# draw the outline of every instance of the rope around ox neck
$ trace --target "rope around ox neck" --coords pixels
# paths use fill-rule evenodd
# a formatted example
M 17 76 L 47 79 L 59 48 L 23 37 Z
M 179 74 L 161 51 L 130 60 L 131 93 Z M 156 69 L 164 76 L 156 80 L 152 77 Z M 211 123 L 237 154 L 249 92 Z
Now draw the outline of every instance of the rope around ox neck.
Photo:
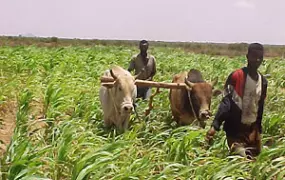
M 198 119 L 196 120 L 200 121 L 194 110 L 193 104 L 191 99 L 191 95 L 189 90 L 187 90 L 188 97 L 191 107 L 191 109 L 195 119 Z

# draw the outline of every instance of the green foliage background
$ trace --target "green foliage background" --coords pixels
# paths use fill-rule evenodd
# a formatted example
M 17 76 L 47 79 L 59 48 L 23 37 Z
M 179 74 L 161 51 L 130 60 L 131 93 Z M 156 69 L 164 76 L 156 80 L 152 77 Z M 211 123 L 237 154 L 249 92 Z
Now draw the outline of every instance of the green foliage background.
M 18 107 L 17 111 L 16 128 L 10 145 L 5 155 L 1 160 L 1 174 L 3 179 L 71 179 L 75 180 L 88 179 L 275 179 L 283 179 L 285 174 L 285 115 L 284 111 L 285 103 L 285 61 L 281 59 L 266 59 L 260 71 L 265 74 L 270 74 L 268 92 L 263 122 L 263 145 L 270 141 L 270 146 L 264 146 L 263 151 L 254 163 L 239 157 L 228 155 L 224 132 L 218 133 L 212 146 L 205 144 L 204 137 L 212 119 L 208 123 L 206 129 L 190 126 L 178 127 L 172 122 L 168 98 L 168 90 L 164 90 L 155 97 L 154 109 L 148 117 L 142 117 L 148 103 L 140 100 L 138 109 L 141 119 L 132 116 L 130 130 L 120 135 L 114 130 L 103 129 L 102 111 L 99 103 L 98 92 L 100 84 L 99 76 L 114 63 L 126 68 L 132 55 L 138 51 L 134 48 L 119 46 L 71 47 L 40 48 L 31 46 L 27 47 L 0 47 L 0 103 L 4 103 L 12 99 L 17 99 Z M 177 73 L 192 68 L 199 68 L 207 81 L 219 77 L 217 88 L 222 88 L 225 80 L 230 72 L 245 65 L 245 57 L 239 57 L 231 58 L 219 56 L 212 56 L 187 53 L 181 49 L 156 47 L 150 50 L 157 60 L 157 70 L 156 81 L 171 82 L 172 76 Z M 32 111 L 31 104 L 35 101 L 41 102 L 44 108 L 43 120 L 49 125 L 45 133 L 29 134 L 28 127 L 30 122 L 35 120 Z M 215 114 L 221 96 L 213 99 L 212 109 Z

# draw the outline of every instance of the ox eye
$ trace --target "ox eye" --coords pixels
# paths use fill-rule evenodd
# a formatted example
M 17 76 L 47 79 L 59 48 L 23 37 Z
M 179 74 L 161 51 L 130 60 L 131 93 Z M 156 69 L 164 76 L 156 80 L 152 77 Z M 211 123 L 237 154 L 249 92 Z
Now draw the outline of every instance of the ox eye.
M 122 91 L 122 88 L 121 87 L 117 88 L 120 90 L 118 91 Z

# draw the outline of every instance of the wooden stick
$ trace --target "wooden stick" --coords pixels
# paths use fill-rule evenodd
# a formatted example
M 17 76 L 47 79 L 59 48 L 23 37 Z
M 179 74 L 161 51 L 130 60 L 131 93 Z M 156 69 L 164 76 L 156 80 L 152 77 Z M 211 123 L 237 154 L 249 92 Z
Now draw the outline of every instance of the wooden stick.
M 171 83 L 159 82 L 151 81 L 139 80 L 135 80 L 135 84 L 138 86 L 143 87 L 154 87 L 158 88 L 175 89 L 185 89 L 187 85 L 184 83 Z M 102 85 L 106 84 L 111 85 L 114 81 L 115 80 L 111 77 L 101 77 L 101 81 Z
M 148 116 L 153 108 L 154 107 L 153 104 L 153 100 L 155 96 L 159 93 L 160 93 L 160 91 L 158 87 L 156 91 L 156 92 L 150 96 L 150 99 L 148 104 L 149 108 L 145 111 L 145 116 Z

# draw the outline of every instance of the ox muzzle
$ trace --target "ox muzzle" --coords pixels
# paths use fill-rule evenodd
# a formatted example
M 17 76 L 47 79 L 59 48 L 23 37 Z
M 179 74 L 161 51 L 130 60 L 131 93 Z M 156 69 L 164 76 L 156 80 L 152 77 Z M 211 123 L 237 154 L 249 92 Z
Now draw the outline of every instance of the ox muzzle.
M 121 106 L 121 113 L 124 114 L 128 114 L 132 112 L 133 112 L 134 108 L 133 103 L 131 102 L 123 102 Z
M 212 115 L 210 111 L 211 110 L 206 109 L 208 110 L 200 110 L 199 113 L 199 119 L 202 120 L 208 120 L 211 116 Z

